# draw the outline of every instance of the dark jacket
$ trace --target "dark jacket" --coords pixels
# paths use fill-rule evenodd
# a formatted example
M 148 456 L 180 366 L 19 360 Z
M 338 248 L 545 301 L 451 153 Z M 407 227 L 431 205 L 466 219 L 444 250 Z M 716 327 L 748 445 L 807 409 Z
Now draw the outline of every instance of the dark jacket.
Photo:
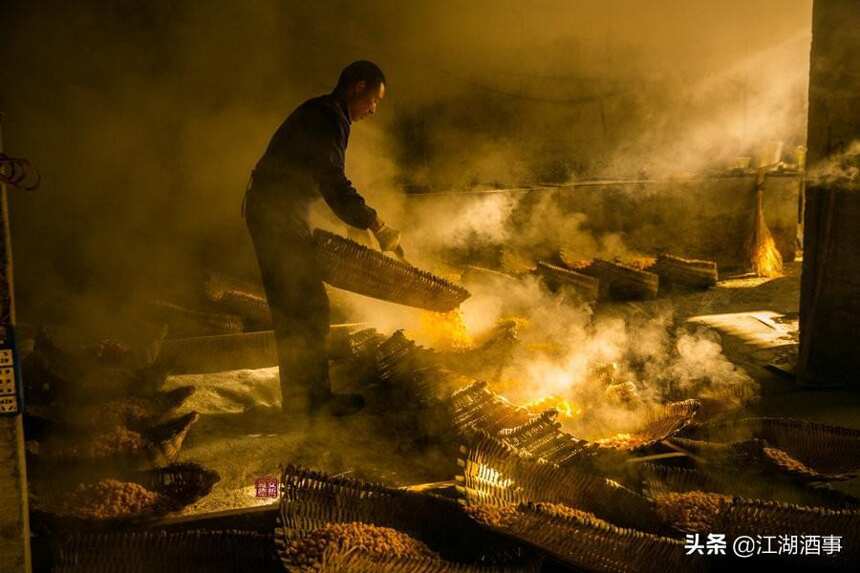
M 249 190 L 249 201 L 268 209 L 278 210 L 291 217 L 299 216 L 306 221 L 310 203 L 321 196 L 340 219 L 352 226 L 363 229 L 370 227 L 376 219 L 376 211 L 366 205 L 364 200 L 344 174 L 345 153 L 347 147 L 351 123 L 345 104 L 331 93 L 308 100 L 291 113 L 274 134 L 263 156 L 256 165 Z

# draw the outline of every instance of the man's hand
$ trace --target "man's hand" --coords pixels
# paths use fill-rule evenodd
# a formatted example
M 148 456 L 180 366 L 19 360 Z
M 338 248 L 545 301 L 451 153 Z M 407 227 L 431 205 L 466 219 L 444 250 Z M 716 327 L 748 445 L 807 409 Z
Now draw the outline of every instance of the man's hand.
M 401 234 L 400 232 L 388 226 L 383 223 L 379 222 L 378 226 L 372 229 L 372 231 L 380 247 L 383 252 L 398 252 L 400 244 Z

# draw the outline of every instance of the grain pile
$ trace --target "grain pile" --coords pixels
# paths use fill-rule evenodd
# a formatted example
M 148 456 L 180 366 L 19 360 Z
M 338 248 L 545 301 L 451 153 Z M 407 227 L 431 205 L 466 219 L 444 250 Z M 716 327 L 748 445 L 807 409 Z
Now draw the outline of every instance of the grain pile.
M 103 519 L 131 517 L 153 511 L 163 502 L 162 496 L 135 483 L 118 481 L 113 479 L 104 479 L 93 484 L 80 484 L 62 503 L 60 513 L 77 517 L 91 519 Z
M 608 522 L 596 517 L 593 513 L 581 510 L 563 504 L 544 502 L 533 504 L 540 511 L 555 516 L 573 519 L 585 520 L 589 522 L 609 525 Z
M 97 435 L 89 442 L 83 445 L 84 457 L 95 458 L 108 457 L 125 453 L 135 452 L 145 448 L 146 444 L 141 434 L 121 426 L 117 426 L 112 431 Z
M 75 415 L 68 416 L 74 426 L 83 427 L 108 428 L 122 426 L 139 426 L 155 415 L 151 401 L 140 398 L 128 398 L 111 400 L 106 403 L 90 405 L 80 408 Z
M 668 493 L 655 497 L 656 509 L 658 513 L 664 521 L 682 530 L 696 532 L 707 532 L 712 529 L 717 517 L 725 505 L 731 502 L 731 496 L 700 491 L 690 491 L 681 493 Z
M 518 507 L 515 503 L 504 506 L 476 505 L 466 507 L 467 513 L 478 522 L 493 527 L 499 527 L 503 528 L 512 524 L 517 519 Z M 549 515 L 566 518 L 583 519 L 590 522 L 606 524 L 606 522 L 598 518 L 592 513 L 578 509 L 563 504 L 544 502 L 532 504 L 534 508 Z
M 658 260 L 654 257 L 646 256 L 634 256 L 629 258 L 624 262 L 631 267 L 641 271 L 651 271 Z
M 50 440 L 45 443 L 44 448 L 39 448 L 38 452 L 43 450 L 48 457 L 67 461 L 96 460 L 119 456 L 135 454 L 146 449 L 147 442 L 140 433 L 121 426 L 116 426 L 111 430 L 100 433 L 81 441 L 66 439 Z
M 602 447 L 621 449 L 631 449 L 641 444 L 643 440 L 639 436 L 635 436 L 629 433 L 619 433 L 609 437 L 596 440 L 594 441 Z
M 376 558 L 439 559 L 438 555 L 432 551 L 423 543 L 395 529 L 356 522 L 349 523 L 330 523 L 288 543 L 284 552 L 288 566 L 291 571 L 306 572 L 320 571 L 324 554 L 329 551 L 357 551 Z
M 503 507 L 486 505 L 479 505 L 469 506 L 465 509 L 469 515 L 477 521 L 483 524 L 493 527 L 504 527 L 510 524 L 516 518 L 516 506 L 512 504 Z
M 778 466 L 783 471 L 797 475 L 805 475 L 811 478 L 818 478 L 822 477 L 818 472 L 798 460 L 783 450 L 778 448 L 764 447 L 762 452 L 770 461 Z

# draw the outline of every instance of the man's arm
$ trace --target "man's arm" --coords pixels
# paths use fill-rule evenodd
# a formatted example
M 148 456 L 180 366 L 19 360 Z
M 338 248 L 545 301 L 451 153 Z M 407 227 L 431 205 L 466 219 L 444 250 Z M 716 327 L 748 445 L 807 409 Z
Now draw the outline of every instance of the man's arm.
M 364 199 L 346 177 L 344 172 L 346 136 L 342 126 L 332 118 L 330 121 L 324 121 L 318 142 L 319 150 L 318 180 L 320 191 L 324 199 L 338 217 L 348 224 L 357 228 L 374 230 L 380 226 L 376 211 L 367 205 Z

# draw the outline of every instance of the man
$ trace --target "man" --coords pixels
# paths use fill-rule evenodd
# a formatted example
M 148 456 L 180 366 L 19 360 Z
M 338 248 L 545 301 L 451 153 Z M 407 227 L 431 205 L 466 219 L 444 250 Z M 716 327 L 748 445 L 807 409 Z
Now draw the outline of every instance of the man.
M 277 345 L 283 411 L 290 414 L 324 413 L 338 416 L 351 414 L 364 407 L 361 395 L 332 394 L 329 376 L 326 340 L 329 329 L 329 303 L 315 256 L 308 219 L 311 204 L 321 196 L 338 217 L 351 226 L 372 231 L 383 251 L 399 251 L 400 233 L 384 224 L 344 175 L 345 153 L 352 123 L 373 115 L 385 92 L 385 78 L 380 68 L 370 61 L 356 61 L 343 69 L 334 92 L 306 101 L 290 114 L 275 133 L 253 172 L 246 195 L 245 217 L 253 242 L 272 317 Z

